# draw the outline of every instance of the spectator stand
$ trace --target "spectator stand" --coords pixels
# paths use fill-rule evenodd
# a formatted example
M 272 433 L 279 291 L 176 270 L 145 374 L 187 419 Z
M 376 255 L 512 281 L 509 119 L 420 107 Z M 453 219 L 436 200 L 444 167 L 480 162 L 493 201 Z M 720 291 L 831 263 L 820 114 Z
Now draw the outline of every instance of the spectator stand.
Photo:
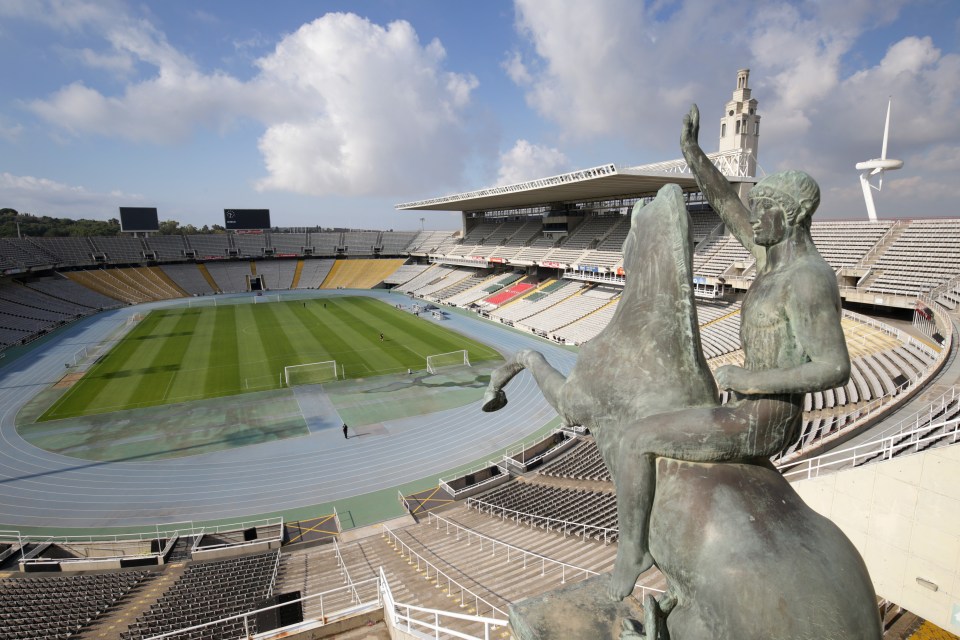
M 549 530 L 564 536 L 571 535 L 599 541 L 608 544 L 618 539 L 616 497 L 614 491 L 595 491 L 584 489 L 563 487 L 531 481 L 515 480 L 481 496 L 468 498 L 467 506 L 502 519 L 511 519 L 517 523 Z
M 852 397 L 849 389 L 859 383 L 861 389 L 875 389 L 864 403 L 862 392 L 858 392 L 859 402 L 848 407 L 837 407 L 846 411 L 823 417 L 813 433 L 810 432 L 809 415 L 805 416 L 804 434 L 799 442 L 777 460 L 786 463 L 808 456 L 827 447 L 836 447 L 873 425 L 891 410 L 902 405 L 917 395 L 929 380 L 940 371 L 946 362 L 952 347 L 952 333 L 940 351 L 895 328 L 862 315 L 844 310 L 843 316 L 846 323 L 855 322 L 902 345 L 904 352 L 898 353 L 898 348 L 877 352 L 878 357 L 870 359 L 870 354 L 861 357 L 854 357 L 851 381 L 847 386 L 847 398 Z M 889 374 L 895 357 L 902 366 L 897 377 Z M 809 410 L 817 411 L 816 404 L 811 404 Z M 925 364 L 926 368 L 917 368 L 917 362 Z M 907 369 L 911 361 L 914 369 Z
M 0 618 L 0 638 L 15 640 L 84 637 L 90 627 L 122 607 L 145 585 L 156 577 L 157 573 L 145 571 L 128 571 L 103 574 L 5 579 L 0 580 L 0 600 L 4 605 Z
M 563 429 L 554 429 L 551 433 L 541 439 L 531 443 L 522 442 L 507 448 L 503 458 L 504 466 L 513 473 L 524 473 L 530 471 L 554 459 L 573 448 L 578 441 L 571 433 Z
M 27 536 L 14 531 L 0 532 L 0 543 L 12 545 L 3 552 L 9 557 L 19 551 L 19 568 L 20 572 L 109 570 L 135 566 L 161 565 L 174 559 L 191 558 L 196 560 L 227 557 L 280 548 L 284 531 L 283 518 L 269 518 L 220 525 L 202 526 L 187 522 L 156 526 L 153 531 L 126 534 L 73 536 Z M 15 533 L 18 547 L 10 554 Z
M 503 462 L 487 461 L 489 462 L 475 466 L 466 471 L 449 478 L 438 478 L 438 486 L 455 500 L 461 500 L 498 486 L 507 482 L 511 479 L 510 472 Z
M 811 458 L 797 461 L 779 463 L 777 467 L 789 480 L 815 478 L 826 472 L 860 466 L 926 450 L 935 446 L 947 446 L 960 442 L 960 419 L 955 412 L 951 419 L 937 420 L 919 427 L 877 439 L 867 443 L 833 451 Z M 955 395 L 956 390 L 952 390 L 951 394 Z

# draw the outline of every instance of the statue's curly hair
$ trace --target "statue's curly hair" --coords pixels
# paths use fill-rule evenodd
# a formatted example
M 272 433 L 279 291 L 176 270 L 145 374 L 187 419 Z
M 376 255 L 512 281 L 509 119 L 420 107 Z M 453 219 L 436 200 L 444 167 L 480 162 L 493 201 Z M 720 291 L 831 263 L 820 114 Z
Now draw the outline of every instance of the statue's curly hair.
M 802 171 L 788 170 L 769 175 L 756 184 L 748 193 L 751 200 L 764 198 L 776 201 L 783 209 L 790 223 L 796 225 L 803 225 L 809 230 L 812 216 L 820 202 L 820 189 L 815 180 L 808 174 Z

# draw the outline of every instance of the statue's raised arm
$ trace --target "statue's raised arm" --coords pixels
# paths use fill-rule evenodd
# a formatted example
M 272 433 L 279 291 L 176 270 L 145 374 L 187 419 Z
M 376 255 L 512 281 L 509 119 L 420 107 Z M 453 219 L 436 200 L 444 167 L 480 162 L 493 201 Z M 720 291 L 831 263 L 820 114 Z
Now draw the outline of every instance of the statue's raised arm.
M 681 137 L 681 151 L 702 193 L 727 226 L 748 251 L 755 253 L 755 245 L 750 220 L 750 213 L 728 181 L 707 157 L 698 143 L 699 127 L 699 111 L 697 105 L 693 104 L 688 114 L 684 116 Z

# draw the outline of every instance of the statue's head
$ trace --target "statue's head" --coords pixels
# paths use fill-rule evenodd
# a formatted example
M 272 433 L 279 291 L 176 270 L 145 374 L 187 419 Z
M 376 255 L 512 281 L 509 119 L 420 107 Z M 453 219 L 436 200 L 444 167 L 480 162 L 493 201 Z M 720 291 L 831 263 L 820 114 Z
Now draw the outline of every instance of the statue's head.
M 751 207 L 751 218 L 756 234 L 755 241 L 761 245 L 770 245 L 779 242 L 790 228 L 801 228 L 809 231 L 813 215 L 820 202 L 820 190 L 813 178 L 804 172 L 790 170 L 776 173 L 766 177 L 756 184 L 749 192 Z

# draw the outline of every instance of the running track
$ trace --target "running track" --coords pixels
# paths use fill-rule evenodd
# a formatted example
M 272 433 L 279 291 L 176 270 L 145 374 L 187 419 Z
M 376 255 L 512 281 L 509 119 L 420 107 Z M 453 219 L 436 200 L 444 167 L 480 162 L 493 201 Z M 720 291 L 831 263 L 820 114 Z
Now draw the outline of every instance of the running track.
M 488 455 L 518 441 L 556 416 L 527 372 L 516 378 L 508 387 L 509 406 L 493 414 L 480 412 L 480 401 L 457 409 L 385 423 L 387 434 L 343 440 L 340 430 L 176 459 L 138 462 L 91 462 L 48 452 L 25 442 L 16 432 L 14 420 L 19 409 L 35 394 L 60 378 L 66 363 L 80 347 L 101 342 L 132 314 L 184 302 L 180 300 L 145 304 L 107 312 L 80 321 L 64 329 L 44 345 L 0 370 L 0 523 L 4 526 L 85 527 L 140 526 L 166 522 L 235 519 L 330 502 L 428 477 Z M 506 355 L 527 347 L 539 349 L 555 367 L 566 373 L 574 366 L 576 354 L 531 336 L 522 335 L 475 317 L 452 314 L 442 324 L 490 345 Z M 329 291 L 325 292 L 289 292 L 290 297 L 349 295 L 368 295 L 392 304 L 410 304 L 410 298 L 382 291 Z

